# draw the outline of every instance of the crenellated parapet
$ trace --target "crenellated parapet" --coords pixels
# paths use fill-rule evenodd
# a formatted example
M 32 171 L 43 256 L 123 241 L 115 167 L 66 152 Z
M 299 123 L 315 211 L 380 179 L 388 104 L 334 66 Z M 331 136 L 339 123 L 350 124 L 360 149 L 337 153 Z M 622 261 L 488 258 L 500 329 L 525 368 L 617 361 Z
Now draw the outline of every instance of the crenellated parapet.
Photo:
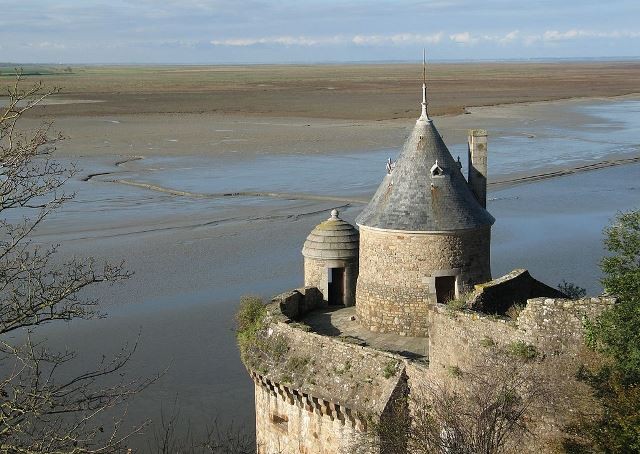
M 307 412 L 315 414 L 322 417 L 326 417 L 333 421 L 337 420 L 343 424 L 347 424 L 361 431 L 366 431 L 369 418 L 367 415 L 353 410 L 347 407 L 339 405 L 334 402 L 313 396 L 301 390 L 294 389 L 286 385 L 276 383 L 269 379 L 252 371 L 250 374 L 256 386 L 260 387 L 272 396 L 281 399 L 290 405 L 294 405 Z
M 261 453 L 288 453 L 309 452 L 328 453 L 351 452 L 349 446 L 361 446 L 360 452 L 367 453 L 371 438 L 370 423 L 378 421 L 387 413 L 390 401 L 404 397 L 406 360 L 398 355 L 355 344 L 339 337 L 324 336 L 311 331 L 300 321 L 306 312 L 313 310 L 314 306 L 323 307 L 323 302 L 315 288 L 303 288 L 277 295 L 266 308 L 266 315 L 256 336 L 256 347 L 244 359 L 255 385 L 256 425 L 257 441 Z

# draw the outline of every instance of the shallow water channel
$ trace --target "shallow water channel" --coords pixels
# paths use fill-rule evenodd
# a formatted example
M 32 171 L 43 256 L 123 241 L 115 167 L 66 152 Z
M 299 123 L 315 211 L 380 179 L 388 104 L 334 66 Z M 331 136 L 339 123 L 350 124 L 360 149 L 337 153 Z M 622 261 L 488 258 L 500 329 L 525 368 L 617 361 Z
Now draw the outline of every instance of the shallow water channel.
M 46 326 L 43 330 L 56 346 L 81 346 L 76 368 L 80 369 L 127 343 L 140 343 L 128 370 L 135 376 L 166 370 L 160 380 L 133 401 L 127 417 L 130 422 L 159 417 L 160 411 L 178 405 L 182 421 L 190 420 L 196 429 L 217 416 L 224 422 L 233 420 L 253 430 L 253 386 L 239 360 L 233 334 L 233 315 L 242 294 L 269 296 L 302 284 L 302 259 L 300 250 L 307 234 L 337 206 L 345 219 L 352 221 L 364 206 L 353 199 L 368 199 L 384 176 L 386 158 L 398 156 L 398 150 L 373 150 L 343 154 L 229 156 L 215 159 L 198 156 L 144 158 L 115 166 L 111 157 L 77 160 L 83 171 L 67 188 L 78 196 L 39 230 L 35 239 L 42 243 L 61 242 L 63 255 L 93 256 L 118 261 L 123 257 L 135 275 L 122 285 L 98 289 L 93 295 L 100 298 L 108 319 Z M 601 230 L 617 211 L 640 207 L 640 164 L 636 163 L 491 190 L 488 208 L 496 219 L 492 240 L 492 268 L 494 277 L 519 267 L 530 269 L 532 275 L 554 286 L 563 279 L 587 288 L 591 293 L 600 292 L 598 262 L 602 255 Z M 577 117 L 580 121 L 552 122 L 544 117 L 514 121 L 500 128 L 490 129 L 489 156 L 490 176 L 495 179 L 623 156 L 640 155 L 640 100 L 619 100 L 569 104 L 553 114 Z M 465 162 L 467 144 L 453 141 L 449 148 Z M 278 193 L 281 197 L 224 195 L 239 193 Z M 114 182 L 118 180 L 153 186 L 152 189 Z M 88 174 L 105 172 L 86 181 L 81 179 Z M 333 196 L 336 200 L 323 200 L 313 196 Z M 448 130 L 439 129 L 447 141 Z M 142 437 L 134 444 L 146 445 Z

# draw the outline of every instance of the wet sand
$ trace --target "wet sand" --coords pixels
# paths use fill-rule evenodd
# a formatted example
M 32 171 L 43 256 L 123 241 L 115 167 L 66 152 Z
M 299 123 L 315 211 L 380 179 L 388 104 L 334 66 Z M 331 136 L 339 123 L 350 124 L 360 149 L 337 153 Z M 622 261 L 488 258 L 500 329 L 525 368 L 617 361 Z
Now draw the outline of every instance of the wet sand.
M 239 422 L 253 429 L 252 385 L 239 360 L 233 334 L 233 313 L 242 294 L 272 295 L 302 284 L 301 246 L 308 232 L 337 206 L 346 220 L 353 221 L 381 180 L 386 156 L 396 156 L 414 120 L 347 120 L 206 114 L 127 114 L 87 116 L 64 114 L 56 123 L 70 138 L 59 146 L 60 159 L 77 161 L 82 170 L 67 188 L 78 196 L 37 231 L 35 241 L 42 243 L 62 242 L 62 255 L 94 256 L 115 261 L 125 258 L 135 277 L 120 285 L 96 290 L 108 319 L 46 326 L 44 331 L 58 347 L 82 345 L 78 369 L 140 336 L 139 347 L 130 365 L 131 375 L 147 375 L 169 368 L 159 381 L 132 402 L 127 419 L 132 422 L 156 417 L 176 400 L 183 418 L 200 427 L 215 417 Z M 638 97 L 619 100 L 575 100 L 470 109 L 471 114 L 436 118 L 436 124 L 453 152 L 465 159 L 467 128 L 480 127 L 490 130 L 489 159 L 492 183 L 554 172 L 554 179 L 522 180 L 490 187 L 489 209 L 497 220 L 493 230 L 492 265 L 495 277 L 517 267 L 528 267 L 534 276 L 555 286 L 562 278 L 587 288 L 592 294 L 600 291 L 597 262 L 602 255 L 601 230 L 618 210 L 638 208 L 640 163 L 606 167 L 602 163 L 636 159 L 640 154 Z M 603 169 L 571 173 L 572 168 L 603 165 Z M 146 445 L 142 436 L 134 445 Z

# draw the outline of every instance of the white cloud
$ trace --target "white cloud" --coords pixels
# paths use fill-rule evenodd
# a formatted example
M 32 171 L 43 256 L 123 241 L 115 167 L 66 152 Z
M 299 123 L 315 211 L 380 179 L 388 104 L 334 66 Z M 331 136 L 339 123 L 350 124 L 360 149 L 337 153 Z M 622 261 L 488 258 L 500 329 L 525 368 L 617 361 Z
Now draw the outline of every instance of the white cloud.
M 362 45 L 374 45 L 391 44 L 395 45 L 414 44 L 435 44 L 440 42 L 445 34 L 441 32 L 429 35 L 421 34 L 412 34 L 408 33 L 404 34 L 382 35 L 357 35 L 353 36 L 341 35 L 319 37 L 297 36 L 278 36 L 268 37 L 246 38 L 219 39 L 210 41 L 211 45 L 219 46 L 246 47 L 261 44 L 271 44 L 291 46 L 305 46 L 351 44 Z
M 66 45 L 59 43 L 47 41 L 44 41 L 40 42 L 32 42 L 26 43 L 26 47 L 32 48 L 47 49 L 54 49 L 58 50 L 65 49 Z
M 251 46 L 259 44 L 273 44 L 291 46 L 312 46 L 326 44 L 340 44 L 346 42 L 344 38 L 340 36 L 314 38 L 303 36 L 277 36 L 275 37 L 245 38 L 237 38 L 218 40 L 211 40 L 210 43 L 215 46 L 221 46 L 242 47 Z
M 515 30 L 506 34 L 502 37 L 497 40 L 499 43 L 504 44 L 508 44 L 515 41 L 519 38 L 520 34 L 519 30 Z
M 477 42 L 478 38 L 472 36 L 469 32 L 465 31 L 466 32 L 456 33 L 449 35 L 450 40 L 456 43 L 461 44 L 473 44 Z
M 408 33 L 404 34 L 384 35 L 357 35 L 352 38 L 352 43 L 359 45 L 367 45 L 390 44 L 400 45 L 405 44 L 435 44 L 440 43 L 444 35 L 442 32 L 430 35 L 418 34 L 412 34 Z
M 555 30 L 551 30 L 545 31 L 542 35 L 542 41 L 556 41 L 572 39 L 579 37 L 586 36 L 589 34 L 586 32 L 581 30 L 577 30 L 573 29 L 568 31 L 560 32 Z
M 546 42 L 550 43 L 581 38 L 606 38 L 611 39 L 630 38 L 640 38 L 640 32 L 630 31 L 613 31 L 599 32 L 576 29 L 571 29 L 566 31 L 550 30 L 535 34 L 524 34 L 517 30 L 510 31 L 503 34 L 473 34 L 468 31 L 453 33 L 446 35 L 442 32 L 431 34 L 407 33 L 398 34 L 342 35 L 313 37 L 302 35 L 297 36 L 289 35 L 264 37 L 232 38 L 211 40 L 210 43 L 215 46 L 245 47 L 263 44 L 290 46 L 344 45 L 351 44 L 366 46 L 387 45 L 411 45 L 440 44 L 447 35 L 451 42 L 464 45 L 473 45 L 479 43 L 493 43 L 501 45 L 508 45 L 519 43 L 529 45 L 539 42 Z
M 548 30 L 540 34 L 534 34 L 524 37 L 524 43 L 530 45 L 541 41 L 544 42 L 551 43 L 586 38 L 617 39 L 631 39 L 640 38 L 640 32 L 626 30 L 598 31 L 574 29 L 564 31 L 552 30 Z

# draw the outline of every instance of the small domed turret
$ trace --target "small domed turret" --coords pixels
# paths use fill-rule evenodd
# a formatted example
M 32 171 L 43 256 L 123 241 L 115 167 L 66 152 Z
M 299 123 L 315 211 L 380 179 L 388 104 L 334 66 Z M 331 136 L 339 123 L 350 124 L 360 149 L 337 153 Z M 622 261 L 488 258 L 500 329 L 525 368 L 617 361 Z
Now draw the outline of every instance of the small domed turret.
M 359 233 L 354 226 L 339 218 L 339 211 L 334 209 L 331 213 L 331 217 L 314 228 L 305 241 L 302 251 L 304 257 L 305 281 L 305 286 L 314 286 L 319 288 L 330 305 L 340 305 L 351 306 L 355 304 L 355 290 L 358 271 Z

